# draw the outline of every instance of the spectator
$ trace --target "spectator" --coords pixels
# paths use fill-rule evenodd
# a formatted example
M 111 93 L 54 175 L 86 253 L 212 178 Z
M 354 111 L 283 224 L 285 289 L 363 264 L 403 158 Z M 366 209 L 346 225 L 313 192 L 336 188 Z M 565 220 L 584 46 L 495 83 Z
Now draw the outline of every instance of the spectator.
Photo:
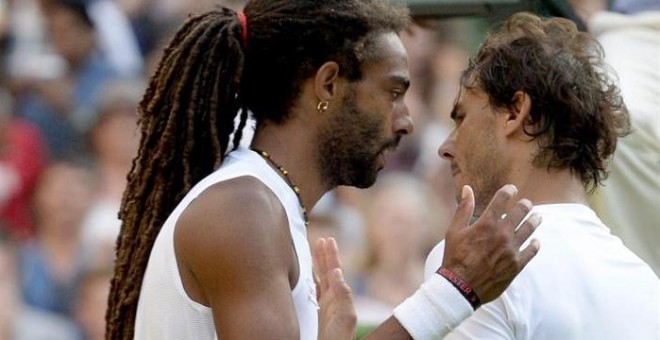
M 105 340 L 105 316 L 107 303 L 110 287 L 110 281 L 112 277 L 112 269 L 109 263 L 104 263 L 101 261 L 85 272 L 82 277 L 78 299 L 76 306 L 76 318 L 82 329 L 85 340 Z
M 92 180 L 90 171 L 84 167 L 71 161 L 58 161 L 48 166 L 44 172 L 35 193 L 34 206 L 37 219 L 37 234 L 34 240 L 21 248 L 20 255 L 20 287 L 25 303 L 34 308 L 58 314 L 65 317 L 73 317 L 73 308 L 81 276 L 87 257 L 80 240 L 80 229 L 82 220 L 86 213 L 92 197 Z
M 51 42 L 56 51 L 66 62 L 67 68 L 64 74 L 54 76 L 50 79 L 37 80 L 33 79 L 24 80 L 19 86 L 18 109 L 19 114 L 34 122 L 42 131 L 51 150 L 51 155 L 56 158 L 64 156 L 72 150 L 79 150 L 80 140 L 79 133 L 86 131 L 91 123 L 100 92 L 104 83 L 116 77 L 117 73 L 97 46 L 93 23 L 87 14 L 84 4 L 75 0 L 60 0 L 43 6 Z
M 364 265 L 361 271 L 362 276 L 355 287 L 358 324 L 376 326 L 389 317 L 393 308 L 414 292 L 423 281 L 424 260 L 433 245 L 444 236 L 444 231 L 439 229 L 447 223 L 443 213 L 436 213 L 439 205 L 432 192 L 418 179 L 407 173 L 390 172 L 380 176 L 373 188 L 369 189 L 365 198 L 366 207 L 364 211 L 366 216 L 366 251 Z
M 126 184 L 126 176 L 130 169 L 132 160 L 137 153 L 139 141 L 136 110 L 143 87 L 141 82 L 118 81 L 109 84 L 105 88 L 100 102 L 96 120 L 90 131 L 91 146 L 95 154 L 98 179 L 98 185 L 90 211 L 83 224 L 83 242 L 91 248 L 101 252 L 99 257 L 106 253 L 111 254 L 118 234 L 121 222 L 118 218 L 119 207 Z
M 46 151 L 39 131 L 29 123 L 12 115 L 11 97 L 4 89 L 0 88 L 0 225 L 19 238 L 26 239 L 33 234 L 33 223 L 30 211 L 30 200 L 33 189 L 46 160 Z
M 21 302 L 17 280 L 18 276 L 16 261 L 15 246 L 0 230 L 0 339 L 23 340 L 37 340 L 41 339 L 56 340 L 70 340 L 77 339 L 79 334 L 75 324 L 65 317 L 26 306 Z

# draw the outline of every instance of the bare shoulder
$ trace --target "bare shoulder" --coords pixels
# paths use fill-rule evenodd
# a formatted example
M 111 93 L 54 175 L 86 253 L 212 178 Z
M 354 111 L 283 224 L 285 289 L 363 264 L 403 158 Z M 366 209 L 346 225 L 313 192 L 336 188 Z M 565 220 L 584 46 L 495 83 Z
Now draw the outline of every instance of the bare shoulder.
M 206 292 L 203 300 L 211 300 L 208 291 L 213 289 L 208 282 L 215 282 L 218 277 L 232 277 L 238 280 L 249 280 L 258 271 L 275 271 L 286 276 L 291 266 L 291 253 L 286 214 L 282 205 L 273 192 L 265 184 L 253 177 L 245 176 L 215 184 L 206 190 L 187 207 L 177 222 L 174 236 L 177 259 L 184 275 L 186 270 L 190 271 L 201 290 Z M 239 284 L 249 284 L 246 282 L 235 282 Z
M 244 176 L 214 184 L 197 197 L 185 210 L 180 217 L 177 223 L 176 233 L 185 238 L 199 236 L 203 236 L 204 240 L 211 236 L 216 242 L 220 238 L 248 238 L 260 235 L 251 235 L 252 228 L 263 228 L 263 232 L 268 232 L 273 223 L 285 216 L 284 209 L 275 195 L 264 183 L 253 177 Z

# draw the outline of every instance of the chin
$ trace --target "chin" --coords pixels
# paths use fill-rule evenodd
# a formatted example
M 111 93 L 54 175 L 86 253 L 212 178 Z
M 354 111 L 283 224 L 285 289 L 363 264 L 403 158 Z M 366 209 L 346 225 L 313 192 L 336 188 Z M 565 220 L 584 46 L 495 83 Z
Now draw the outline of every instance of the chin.
M 355 178 L 341 185 L 345 185 L 355 187 L 361 189 L 365 189 L 370 187 L 374 185 L 377 177 L 376 174 L 370 175 L 365 174 L 359 178 Z
M 357 188 L 364 189 L 368 188 L 374 185 L 377 179 L 377 175 L 380 170 L 375 168 L 371 171 L 359 171 L 353 174 L 343 185 L 353 186 Z
M 360 189 L 364 189 L 372 187 L 375 183 L 375 176 L 373 180 L 359 182 L 354 185 L 353 186 Z

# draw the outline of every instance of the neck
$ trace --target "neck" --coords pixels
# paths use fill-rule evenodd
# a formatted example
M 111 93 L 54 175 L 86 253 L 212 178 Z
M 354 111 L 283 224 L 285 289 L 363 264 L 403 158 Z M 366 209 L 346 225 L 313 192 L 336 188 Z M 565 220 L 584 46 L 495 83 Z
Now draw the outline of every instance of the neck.
M 295 117 L 286 123 L 278 125 L 271 123 L 262 124 L 256 131 L 251 147 L 268 153 L 273 162 L 287 170 L 290 181 L 300 189 L 300 198 L 309 213 L 324 193 L 331 189 L 324 182 L 319 171 L 316 158 L 316 142 L 314 138 L 314 131 L 308 128 L 306 129 L 295 121 Z
M 511 178 L 511 182 L 515 184 L 518 188 L 518 199 L 525 198 L 530 199 L 534 205 L 568 203 L 587 204 L 586 193 L 583 185 L 579 177 L 573 174 L 568 170 L 547 169 L 546 167 L 534 168 L 527 171 L 520 171 L 515 178 Z

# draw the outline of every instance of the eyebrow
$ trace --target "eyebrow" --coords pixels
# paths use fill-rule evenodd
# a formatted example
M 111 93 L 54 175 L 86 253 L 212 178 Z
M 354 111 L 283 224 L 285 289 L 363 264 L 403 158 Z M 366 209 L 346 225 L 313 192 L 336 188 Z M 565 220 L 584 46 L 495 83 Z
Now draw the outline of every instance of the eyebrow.
M 394 82 L 402 86 L 406 90 L 410 87 L 410 83 L 411 83 L 409 78 L 405 76 L 397 75 L 389 75 L 390 81 Z

